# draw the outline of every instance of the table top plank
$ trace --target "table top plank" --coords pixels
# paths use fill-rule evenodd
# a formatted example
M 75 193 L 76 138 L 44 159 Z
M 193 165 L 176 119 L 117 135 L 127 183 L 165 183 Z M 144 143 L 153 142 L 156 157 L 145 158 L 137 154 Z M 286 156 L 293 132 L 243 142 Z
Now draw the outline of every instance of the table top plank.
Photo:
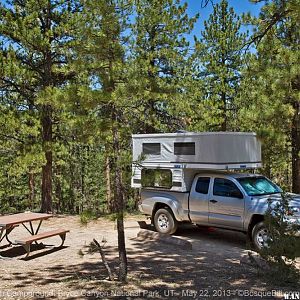
M 0 227 L 5 227 L 23 223 L 33 221 L 41 220 L 45 220 L 50 218 L 54 216 L 50 214 L 39 213 L 27 212 L 23 213 L 21 213 L 3 216 L 0 216 Z

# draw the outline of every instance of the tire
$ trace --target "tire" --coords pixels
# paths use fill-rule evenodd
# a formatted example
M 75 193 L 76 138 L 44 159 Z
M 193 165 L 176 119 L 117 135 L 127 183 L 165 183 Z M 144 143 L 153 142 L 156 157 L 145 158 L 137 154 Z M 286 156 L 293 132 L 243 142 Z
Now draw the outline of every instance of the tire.
M 172 234 L 176 232 L 178 226 L 178 222 L 177 221 L 174 217 L 172 211 L 168 208 L 164 208 L 157 210 L 157 211 L 154 216 L 154 225 L 157 232 L 165 234 Z
M 266 247 L 268 247 L 268 241 L 269 237 L 268 235 L 268 231 L 264 223 L 265 222 L 258 222 L 253 228 L 251 236 L 252 240 L 252 242 L 256 250 L 259 251 Z

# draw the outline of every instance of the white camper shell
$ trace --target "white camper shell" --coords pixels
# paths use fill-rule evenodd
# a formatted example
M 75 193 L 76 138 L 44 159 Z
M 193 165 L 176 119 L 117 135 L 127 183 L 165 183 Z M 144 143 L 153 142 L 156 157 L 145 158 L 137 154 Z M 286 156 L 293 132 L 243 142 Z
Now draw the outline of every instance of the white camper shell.
M 255 133 L 227 132 L 206 132 L 202 133 L 188 132 L 183 133 L 147 134 L 137 134 L 132 136 L 133 142 L 133 162 L 132 187 L 140 188 L 142 181 L 142 169 L 164 169 L 171 170 L 172 174 L 172 185 L 171 190 L 180 191 L 188 191 L 194 176 L 200 170 L 218 170 L 241 169 L 257 168 L 261 167 L 261 144 Z

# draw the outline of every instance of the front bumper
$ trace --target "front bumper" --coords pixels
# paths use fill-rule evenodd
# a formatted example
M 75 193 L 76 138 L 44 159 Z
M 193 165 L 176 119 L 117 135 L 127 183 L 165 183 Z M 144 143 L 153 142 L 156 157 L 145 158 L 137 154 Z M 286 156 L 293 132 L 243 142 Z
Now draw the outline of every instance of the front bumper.
M 144 214 L 144 212 L 142 204 L 139 204 L 138 207 L 139 211 L 143 214 Z

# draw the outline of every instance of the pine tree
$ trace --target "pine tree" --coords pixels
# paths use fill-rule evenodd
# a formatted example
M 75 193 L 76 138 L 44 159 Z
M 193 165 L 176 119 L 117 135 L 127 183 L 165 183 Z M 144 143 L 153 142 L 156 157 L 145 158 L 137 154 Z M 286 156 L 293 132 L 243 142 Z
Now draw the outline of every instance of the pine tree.
M 233 121 L 236 115 L 236 106 L 234 101 L 238 91 L 241 75 L 240 73 L 244 63 L 244 53 L 242 49 L 245 42 L 246 33 L 241 33 L 242 20 L 235 13 L 233 8 L 228 8 L 228 0 L 222 0 L 219 4 L 215 4 L 213 12 L 207 21 L 204 21 L 204 29 L 201 33 L 201 38 L 196 44 L 196 50 L 194 56 L 194 66 L 195 78 L 202 81 L 204 93 L 204 99 L 198 99 L 199 105 L 197 122 L 200 121 L 201 129 L 218 130 L 224 131 L 229 130 L 236 130 L 236 125 Z
M 260 22 L 262 19 L 258 20 L 259 25 L 259 29 L 252 37 L 248 44 L 253 43 L 253 42 L 258 43 L 268 34 L 274 34 L 274 28 L 282 21 L 288 19 L 292 19 L 299 23 L 300 19 L 300 4 L 299 0 L 274 0 L 270 3 L 266 0 L 248 0 L 251 2 L 256 3 L 265 2 L 266 6 L 262 9 L 270 10 L 268 14 L 261 13 L 263 17 L 263 22 Z
M 189 53 L 189 44 L 186 38 L 193 28 L 198 16 L 190 18 L 187 13 L 187 4 L 181 5 L 179 0 L 156 0 L 152 1 L 148 0 L 140 0 L 135 2 L 136 17 L 132 25 L 132 33 L 131 48 L 128 65 L 128 71 L 130 78 L 127 86 L 128 96 L 131 100 L 128 113 L 133 120 L 136 115 L 133 131 L 137 132 L 150 133 L 160 131 L 173 131 L 185 127 L 187 107 L 189 106 L 189 101 L 187 100 L 185 87 L 189 70 L 188 60 L 187 57 Z
M 299 78 L 300 71 L 298 62 L 300 57 L 299 46 L 300 35 L 299 34 L 299 23 L 295 13 L 290 13 L 280 18 L 280 22 L 270 23 L 274 15 L 286 4 L 285 1 L 275 1 L 263 7 L 260 17 L 256 21 L 257 29 L 253 36 L 261 36 L 257 46 L 257 53 L 254 57 L 247 72 L 244 79 L 242 98 L 248 100 L 244 104 L 244 108 L 241 112 L 240 121 L 258 132 L 264 137 L 266 162 L 269 169 L 269 176 L 271 172 L 277 177 L 282 178 L 286 187 L 290 189 L 289 182 L 292 181 L 293 192 L 300 193 L 300 112 L 299 108 L 300 104 L 299 94 L 300 84 Z M 266 24 L 272 24 L 271 29 L 266 32 Z M 291 169 L 292 176 L 292 180 L 289 179 L 289 169 Z
M 94 80 L 93 84 L 90 90 L 96 100 L 93 110 L 97 112 L 94 118 L 101 118 L 105 125 L 102 129 L 101 142 L 105 147 L 106 154 L 109 158 L 112 173 L 108 177 L 113 179 L 111 183 L 113 192 L 110 204 L 112 212 L 115 213 L 116 217 L 118 236 L 119 262 L 119 280 L 125 282 L 127 277 L 127 257 L 125 244 L 124 221 L 124 213 L 125 205 L 122 160 L 122 136 L 126 129 L 123 123 L 124 119 L 123 105 L 124 101 L 121 94 L 126 78 L 125 61 L 124 32 L 127 28 L 126 23 L 127 21 L 128 11 L 131 7 L 130 2 L 114 0 L 108 1 L 103 0 L 99 1 L 86 1 L 83 12 L 86 22 L 82 28 L 83 29 L 81 41 L 82 46 L 77 48 L 81 60 L 81 66 L 86 69 L 87 77 Z M 87 95 L 82 95 L 83 101 Z
M 70 46 L 73 41 L 72 30 L 75 20 L 74 16 L 79 6 L 77 1 L 57 1 L 47 0 L 35 1 L 31 0 L 25 1 L 13 0 L 10 5 L 0 4 L 0 36 L 3 43 L 0 59 L 3 67 L 0 74 L 0 83 L 1 89 L 4 93 L 5 102 L 2 107 L 6 112 L 12 116 L 16 126 L 4 130 L 13 131 L 4 137 L 10 143 L 13 138 L 17 143 L 15 150 L 23 153 L 23 157 L 28 155 L 28 147 L 30 147 L 31 159 L 25 167 L 29 175 L 35 172 L 33 164 L 42 168 L 41 205 L 41 211 L 45 212 L 52 211 L 52 189 L 53 147 L 55 140 L 56 123 L 59 122 L 58 112 L 63 108 L 60 99 L 60 89 L 74 78 L 74 72 L 67 67 L 70 57 Z M 19 125 L 25 123 L 26 127 Z M 41 158 L 39 153 L 44 153 Z

